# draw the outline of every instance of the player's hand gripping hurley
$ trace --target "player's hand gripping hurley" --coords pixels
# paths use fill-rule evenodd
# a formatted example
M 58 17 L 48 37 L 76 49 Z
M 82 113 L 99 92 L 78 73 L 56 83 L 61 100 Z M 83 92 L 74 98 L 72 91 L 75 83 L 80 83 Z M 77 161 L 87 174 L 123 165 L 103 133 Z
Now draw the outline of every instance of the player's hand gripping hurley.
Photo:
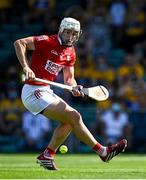
M 81 91 L 86 95 L 91 98 L 98 101 L 103 101 L 107 99 L 108 99 L 109 95 L 109 93 L 107 89 L 103 86 L 102 85 L 98 85 L 98 86 L 87 88 L 83 88 L 79 91 Z M 69 91 L 73 91 L 73 86 L 71 86 L 55 82 L 51 81 L 38 78 L 34 78 L 33 81 L 41 82 L 47 84 L 63 89 L 65 89 Z M 22 81 L 25 81 L 25 75 L 22 75 Z

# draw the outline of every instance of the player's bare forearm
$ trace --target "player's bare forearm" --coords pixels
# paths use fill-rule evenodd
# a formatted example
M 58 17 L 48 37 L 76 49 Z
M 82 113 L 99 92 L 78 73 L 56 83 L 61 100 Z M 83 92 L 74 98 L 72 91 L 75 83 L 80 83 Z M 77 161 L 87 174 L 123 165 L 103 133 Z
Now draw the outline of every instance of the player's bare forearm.
M 79 85 L 77 85 L 77 83 L 74 77 L 74 67 L 73 66 L 71 67 L 66 67 L 63 69 L 64 79 L 64 83 L 68 85 L 73 86 L 72 94 L 75 96 L 84 96 L 84 95 L 81 90 L 83 87 Z
M 64 83 L 71 86 L 76 86 L 77 84 L 76 80 L 73 78 L 69 78 L 65 80 Z
M 64 79 L 64 83 L 71 86 L 76 86 L 77 84 L 77 83 L 74 77 L 74 67 L 64 67 L 63 71 Z

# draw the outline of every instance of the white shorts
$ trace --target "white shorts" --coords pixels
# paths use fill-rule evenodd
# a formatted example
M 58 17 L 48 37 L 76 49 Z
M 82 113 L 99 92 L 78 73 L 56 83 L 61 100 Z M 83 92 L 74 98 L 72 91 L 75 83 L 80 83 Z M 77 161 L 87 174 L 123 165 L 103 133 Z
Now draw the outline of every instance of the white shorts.
M 53 90 L 50 89 L 50 86 L 37 86 L 25 84 L 22 89 L 22 91 L 21 98 L 24 105 L 27 109 L 35 115 L 36 115 L 46 108 L 48 106 L 60 98 L 55 94 L 54 95 Z

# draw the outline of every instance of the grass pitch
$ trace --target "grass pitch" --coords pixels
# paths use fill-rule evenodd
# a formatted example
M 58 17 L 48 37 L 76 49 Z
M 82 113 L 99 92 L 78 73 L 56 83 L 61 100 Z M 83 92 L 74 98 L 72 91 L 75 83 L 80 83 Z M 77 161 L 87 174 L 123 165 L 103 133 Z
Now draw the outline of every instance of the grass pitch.
M 116 157 L 108 163 L 105 163 L 100 160 L 96 154 L 92 155 L 87 154 L 77 155 L 71 155 L 67 154 L 63 155 L 57 155 L 55 159 L 57 165 L 59 169 L 58 171 L 48 171 L 39 166 L 36 162 L 36 154 L 0 154 L 0 179 L 146 179 L 146 155 L 129 155 L 123 154 Z

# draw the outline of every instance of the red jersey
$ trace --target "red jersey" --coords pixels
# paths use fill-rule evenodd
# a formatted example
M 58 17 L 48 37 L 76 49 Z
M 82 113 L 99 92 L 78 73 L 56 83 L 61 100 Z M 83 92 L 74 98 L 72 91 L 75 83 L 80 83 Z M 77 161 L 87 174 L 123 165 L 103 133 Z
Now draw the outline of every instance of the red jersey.
M 31 64 L 30 67 L 33 71 L 35 74 L 35 76 L 39 78 L 48 80 L 53 81 L 58 74 L 64 66 L 74 66 L 76 58 L 76 55 L 74 47 L 68 47 L 64 46 L 59 43 L 58 35 L 46 36 L 48 35 L 44 35 L 40 36 L 35 36 L 34 38 L 34 42 L 35 50 L 33 51 Z M 26 84 L 37 85 L 47 85 L 43 83 L 26 80 L 25 82 Z

